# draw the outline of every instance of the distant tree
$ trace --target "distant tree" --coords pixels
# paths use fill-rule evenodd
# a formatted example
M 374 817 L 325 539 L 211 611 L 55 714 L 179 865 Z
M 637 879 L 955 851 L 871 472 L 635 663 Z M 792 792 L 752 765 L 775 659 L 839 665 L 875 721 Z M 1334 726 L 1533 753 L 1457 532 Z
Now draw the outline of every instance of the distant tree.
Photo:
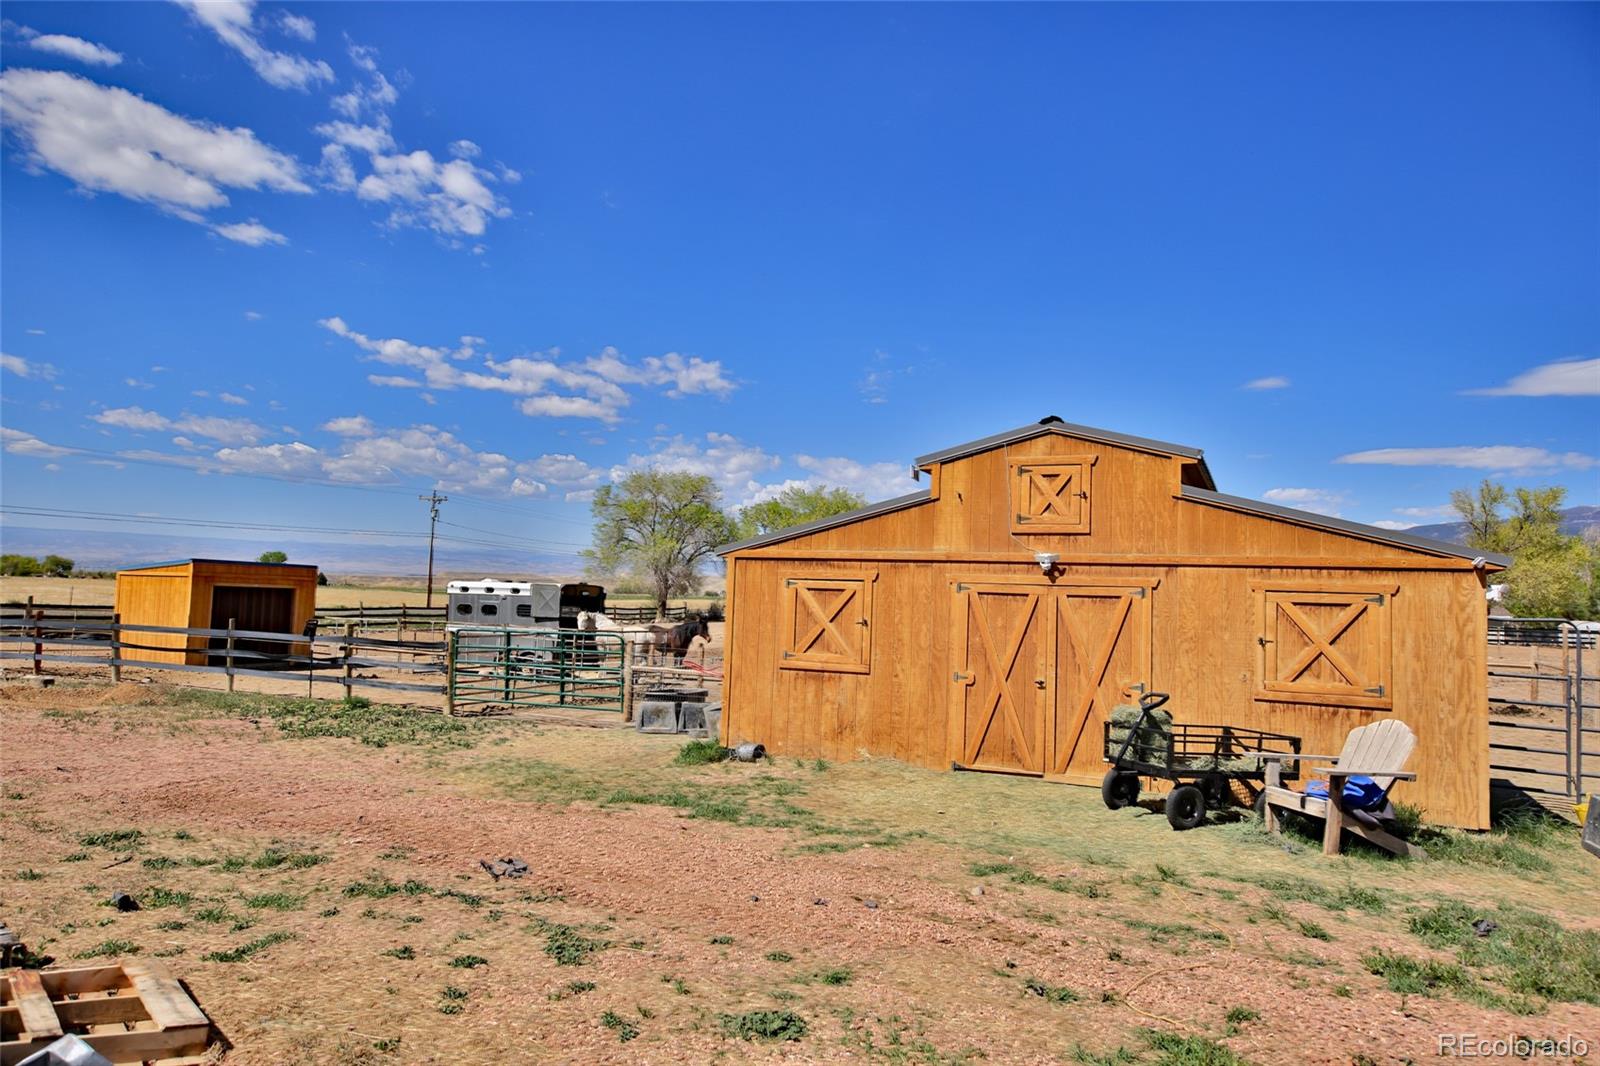
M 1600 614 L 1600 543 L 1560 532 L 1561 510 L 1566 494 L 1565 487 L 1508 490 L 1486 479 L 1475 492 L 1460 489 L 1452 493 L 1452 503 L 1468 527 L 1466 542 L 1471 547 L 1512 555 L 1514 564 L 1500 578 L 1507 586 L 1504 604 L 1515 616 L 1593 618 Z
M 843 488 L 799 485 L 786 488 L 775 498 L 747 506 L 739 512 L 737 534 L 740 539 L 766 534 L 814 520 L 839 514 L 859 508 L 867 502 L 863 496 Z
M 583 553 L 593 572 L 611 574 L 629 572 L 649 583 L 658 614 L 664 614 L 669 598 L 693 591 L 699 579 L 701 567 L 717 545 L 732 538 L 733 524 L 720 508 L 720 491 L 709 477 L 685 472 L 650 469 L 629 473 L 618 483 L 600 487 L 591 505 L 595 523 L 592 548 Z
M 41 564 L 42 571 L 45 575 L 62 577 L 69 576 L 74 568 L 74 560 L 53 553 L 44 557 Z
M 329 586 L 330 582 L 326 573 L 319 570 L 317 578 L 317 585 L 321 587 Z
M 287 554 L 280 550 L 265 551 L 259 556 L 257 561 L 261 563 L 275 564 L 279 564 L 287 562 L 288 558 Z
M 5 554 L 0 556 L 0 575 L 7 576 L 39 576 L 42 572 L 40 561 L 33 557 L 19 554 Z

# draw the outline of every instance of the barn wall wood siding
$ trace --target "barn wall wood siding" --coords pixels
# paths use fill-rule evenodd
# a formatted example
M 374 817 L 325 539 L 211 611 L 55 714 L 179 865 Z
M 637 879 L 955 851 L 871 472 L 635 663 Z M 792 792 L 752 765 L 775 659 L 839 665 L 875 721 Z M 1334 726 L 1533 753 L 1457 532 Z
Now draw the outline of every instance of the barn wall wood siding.
M 218 586 L 252 588 L 288 588 L 294 591 L 292 632 L 300 632 L 315 613 L 317 567 L 313 566 L 206 560 L 194 560 L 162 566 L 118 571 L 115 603 L 123 624 L 212 629 L 213 589 Z M 124 638 L 132 643 L 174 649 L 170 651 L 127 649 L 123 657 L 130 660 L 205 665 L 208 638 L 160 633 L 129 633 Z M 306 645 L 277 645 L 274 650 L 304 654 Z
M 1391 716 L 1405 721 L 1419 736 L 1412 766 L 1420 779 L 1395 787 L 1395 799 L 1421 806 L 1431 821 L 1471 828 L 1488 827 L 1486 628 L 1482 578 L 1463 560 L 1175 498 L 1185 467 L 1170 457 L 1053 435 L 943 464 L 934 470 L 936 500 L 785 541 L 729 553 L 729 626 L 723 740 L 759 740 L 775 754 L 850 759 L 865 754 L 888 756 L 926 767 L 948 768 L 963 755 L 952 699 L 957 584 L 1012 583 L 1049 592 L 1053 587 L 1031 558 L 1034 551 L 1057 551 L 1065 567 L 1061 582 L 1102 589 L 1148 586 L 1150 688 L 1173 693 L 1172 710 L 1179 721 L 1218 722 L 1298 734 L 1308 752 L 1337 753 L 1350 729 Z M 1335 695 L 1314 703 L 1261 698 L 1262 588 L 1391 590 L 1383 607 L 1389 627 L 1389 688 L 1379 706 L 1355 706 Z M 785 581 L 799 576 L 851 579 L 874 573 L 871 666 L 866 674 L 781 668 Z M 1083 534 L 1011 534 L 1015 512 L 1006 493 L 1016 458 L 1095 455 L 1091 530 Z M 1104 765 L 1075 757 L 1065 779 L 1092 780 Z M 1073 683 L 1064 675 L 1047 679 L 1053 701 Z M 1078 742 L 1095 747 L 1099 739 L 1087 734 Z

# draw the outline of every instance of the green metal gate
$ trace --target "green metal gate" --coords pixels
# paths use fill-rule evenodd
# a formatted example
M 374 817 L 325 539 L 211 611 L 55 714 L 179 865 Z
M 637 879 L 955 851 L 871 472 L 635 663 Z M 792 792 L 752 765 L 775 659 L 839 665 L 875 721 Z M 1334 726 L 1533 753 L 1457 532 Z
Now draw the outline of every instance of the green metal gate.
M 461 627 L 449 631 L 448 694 L 451 711 L 487 706 L 550 709 L 578 709 L 623 712 L 626 665 L 624 642 L 619 634 L 570 630 Z

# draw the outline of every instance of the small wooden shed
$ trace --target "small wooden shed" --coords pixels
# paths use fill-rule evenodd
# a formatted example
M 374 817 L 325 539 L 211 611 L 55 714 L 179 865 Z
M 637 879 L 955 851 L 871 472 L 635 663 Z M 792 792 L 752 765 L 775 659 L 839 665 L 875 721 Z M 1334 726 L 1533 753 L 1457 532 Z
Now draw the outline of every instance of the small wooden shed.
M 237 630 L 290 634 L 301 633 L 316 611 L 317 566 L 206 559 L 182 559 L 119 570 L 116 576 L 115 608 L 123 624 L 223 630 L 233 621 Z M 133 632 L 124 634 L 124 642 L 145 646 L 125 649 L 124 659 L 205 666 L 214 649 L 225 644 L 225 639 L 172 633 Z M 238 641 L 235 647 L 270 654 L 286 654 L 293 646 L 282 643 Z
M 1444 542 L 1221 494 L 1199 449 L 1048 419 L 920 457 L 913 468 L 931 482 L 923 491 L 718 549 L 728 568 L 728 630 L 722 726 L 724 742 L 761 741 L 773 753 L 846 759 L 872 753 L 931 767 L 985 770 L 1096 785 L 1103 775 L 1103 724 L 1110 708 L 1142 691 L 1170 691 L 1176 720 L 1225 723 L 1299 735 L 1307 752 L 1338 752 L 1351 728 L 1388 717 L 1403 719 L 1420 738 L 1411 766 L 1419 780 L 1395 791 L 1437 823 L 1480 829 L 1489 826 L 1485 580 L 1510 560 Z

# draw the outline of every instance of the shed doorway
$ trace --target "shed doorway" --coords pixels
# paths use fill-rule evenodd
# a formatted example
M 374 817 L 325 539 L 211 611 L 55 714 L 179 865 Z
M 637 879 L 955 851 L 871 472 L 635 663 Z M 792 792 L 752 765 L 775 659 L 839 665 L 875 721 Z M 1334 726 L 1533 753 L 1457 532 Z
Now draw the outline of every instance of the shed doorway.
M 963 768 L 1032 775 L 1078 783 L 1097 784 L 1104 771 L 1102 744 L 1104 724 L 1113 706 L 1128 699 L 1127 690 L 1145 691 L 1150 677 L 1150 598 L 1148 585 L 1092 584 L 1062 580 L 1055 582 L 956 582 L 953 587 L 951 761 Z
M 294 631 L 294 588 L 226 586 L 213 586 L 210 625 L 211 629 L 227 629 L 231 619 L 236 630 L 287 634 Z M 283 642 L 236 639 L 235 651 L 245 651 L 278 658 L 289 655 L 292 646 Z M 208 643 L 213 651 L 226 648 L 226 637 L 212 637 Z M 254 669 L 262 668 L 266 663 L 257 658 L 243 664 Z M 214 654 L 210 657 L 217 664 L 225 657 Z

